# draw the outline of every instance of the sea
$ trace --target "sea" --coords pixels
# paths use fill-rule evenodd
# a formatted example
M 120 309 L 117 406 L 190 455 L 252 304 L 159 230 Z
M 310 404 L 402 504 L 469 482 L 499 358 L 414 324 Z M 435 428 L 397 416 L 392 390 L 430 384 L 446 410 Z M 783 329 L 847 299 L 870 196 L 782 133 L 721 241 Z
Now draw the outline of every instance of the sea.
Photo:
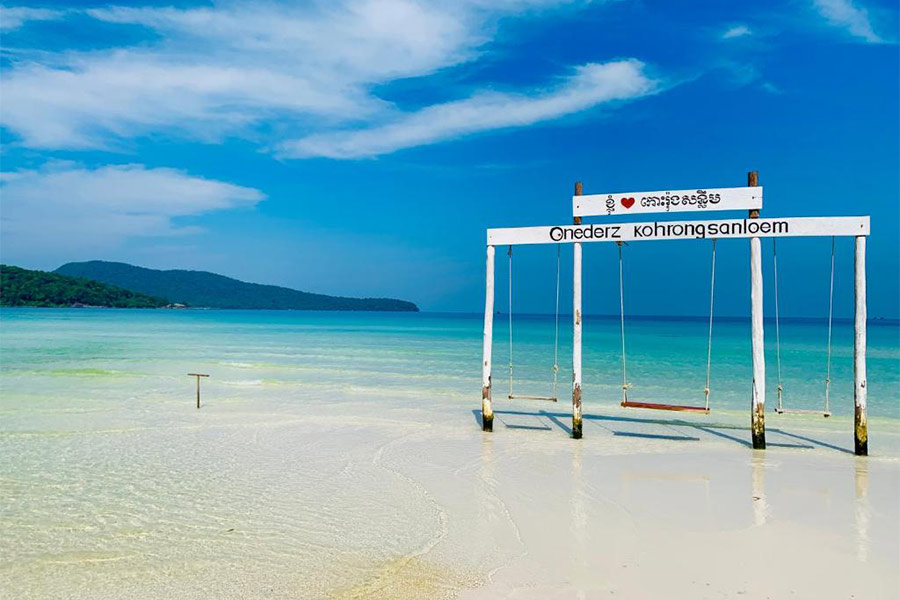
M 466 405 L 480 406 L 483 315 L 469 314 L 208 310 L 16 309 L 0 311 L 0 386 L 5 414 L 49 413 L 81 406 L 99 410 L 110 404 L 178 398 L 194 383 L 185 378 L 188 372 L 208 373 L 211 378 L 201 384 L 229 390 L 229 396 L 268 397 L 274 394 L 300 402 L 304 391 L 322 388 L 341 390 L 372 388 L 382 392 L 440 394 Z M 835 415 L 853 415 L 853 323 L 849 320 L 834 321 L 829 377 L 826 321 L 813 319 L 782 319 L 780 326 L 780 370 L 776 351 L 774 322 L 765 322 L 767 406 L 774 410 L 779 383 L 785 409 L 824 410 L 826 378 L 830 378 L 829 409 Z M 633 317 L 626 320 L 626 381 L 631 400 L 693 405 L 705 403 L 709 323 L 705 318 Z M 552 315 L 515 315 L 511 352 L 507 316 L 495 315 L 492 364 L 494 396 L 504 399 L 510 392 L 510 371 L 513 394 L 558 397 L 562 403 L 571 397 L 571 316 L 560 316 L 558 332 Z M 711 409 L 744 410 L 749 406 L 751 378 L 750 327 L 748 319 L 717 319 L 713 329 L 709 375 Z M 619 317 L 587 316 L 584 323 L 583 358 L 583 394 L 586 411 L 617 404 L 622 398 L 622 348 Z M 868 324 L 867 372 L 869 417 L 900 418 L 900 323 L 890 320 L 874 320 Z
M 447 458 L 455 454 L 450 445 L 480 428 L 483 314 L 301 312 L 287 311 L 4 308 L 0 313 L 0 587 L 19 597 L 243 597 L 334 597 L 394 555 L 417 556 L 434 546 L 433 531 L 444 526 L 436 501 L 391 463 L 392 443 L 427 428 L 444 431 Z M 817 427 L 822 415 L 776 415 L 776 388 L 781 384 L 784 408 L 823 411 L 828 376 L 830 422 L 849 433 L 853 410 L 853 323 L 840 319 L 834 323 L 829 375 L 826 321 L 787 319 L 780 324 L 780 370 L 773 323 L 766 322 L 767 421 L 772 427 L 792 417 Z M 495 315 L 492 379 L 495 411 L 545 410 L 566 415 L 571 397 L 571 316 L 531 315 L 515 316 L 511 349 L 507 315 Z M 630 400 L 695 405 L 705 404 L 709 323 L 703 318 L 634 318 L 626 321 L 626 384 Z M 738 424 L 749 421 L 751 370 L 749 319 L 717 319 L 713 328 L 709 382 L 711 417 L 730 414 Z M 583 401 L 586 418 L 622 412 L 622 346 L 619 317 L 587 316 L 584 321 Z M 877 450 L 877 431 L 900 429 L 900 322 L 875 320 L 869 322 L 867 375 L 871 446 Z M 529 435 L 566 437 L 545 421 Z M 508 400 L 510 393 L 559 399 L 533 402 Z M 197 380 L 188 373 L 209 374 L 200 381 L 201 409 L 196 408 Z M 366 493 L 366 512 L 351 510 Z M 463 587 L 471 575 L 464 571 L 454 576 Z M 478 555 L 471 546 L 459 552 L 461 557 Z

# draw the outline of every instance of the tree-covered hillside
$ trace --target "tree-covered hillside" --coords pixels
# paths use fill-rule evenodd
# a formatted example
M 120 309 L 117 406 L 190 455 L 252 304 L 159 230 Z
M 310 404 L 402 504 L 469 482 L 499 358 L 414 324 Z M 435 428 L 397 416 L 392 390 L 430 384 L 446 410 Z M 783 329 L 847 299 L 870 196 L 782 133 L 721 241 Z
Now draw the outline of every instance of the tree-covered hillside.
M 55 273 L 89 278 L 146 294 L 165 297 L 173 302 L 182 303 L 195 307 L 246 309 L 338 310 L 363 311 L 418 311 L 417 306 L 411 302 L 387 298 L 354 298 L 331 296 L 300 291 L 277 286 L 248 283 L 209 272 L 181 270 L 157 270 L 139 267 L 123 263 L 99 261 L 64 264 Z
M 0 306 L 65 307 L 83 305 L 122 308 L 155 308 L 167 305 L 168 300 L 127 290 L 100 282 L 87 279 L 33 270 L 29 270 L 7 265 L 0 265 Z

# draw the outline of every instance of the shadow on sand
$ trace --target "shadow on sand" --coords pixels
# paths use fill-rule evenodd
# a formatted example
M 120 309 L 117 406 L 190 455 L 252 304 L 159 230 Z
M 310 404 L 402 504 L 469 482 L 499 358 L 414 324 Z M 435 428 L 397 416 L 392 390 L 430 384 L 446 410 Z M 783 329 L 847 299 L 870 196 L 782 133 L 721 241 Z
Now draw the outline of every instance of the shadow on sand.
M 677 419 L 646 418 L 614 416 L 598 414 L 583 414 L 584 422 L 594 422 L 612 435 L 622 437 L 691 442 L 698 442 L 702 439 L 696 435 L 686 435 L 691 432 L 675 428 L 683 428 L 711 435 L 750 448 L 749 428 L 719 423 L 698 423 Z M 568 413 L 544 411 L 495 410 L 495 429 L 499 425 L 508 429 L 517 429 L 550 431 L 553 425 L 570 436 L 572 432 L 569 422 L 572 416 Z M 777 448 L 812 449 L 819 447 L 854 455 L 853 450 L 804 435 L 787 431 L 779 427 L 767 427 L 766 431 L 768 435 L 767 446 Z M 539 424 L 530 424 L 519 422 L 511 422 L 510 417 L 536 418 Z M 622 428 L 629 424 L 642 426 L 650 431 L 630 431 Z M 481 411 L 473 408 L 472 413 L 478 426 L 481 427 Z M 779 441 L 778 436 L 784 436 L 785 441 Z

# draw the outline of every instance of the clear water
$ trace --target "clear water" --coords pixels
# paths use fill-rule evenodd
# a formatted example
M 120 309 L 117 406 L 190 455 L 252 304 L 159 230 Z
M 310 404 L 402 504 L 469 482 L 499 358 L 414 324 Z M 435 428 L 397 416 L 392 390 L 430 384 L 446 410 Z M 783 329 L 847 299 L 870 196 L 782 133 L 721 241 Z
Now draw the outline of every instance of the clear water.
M 200 311 L 8 309 L 0 312 L 0 382 L 6 411 L 25 412 L 83 403 L 97 407 L 110 402 L 183 393 L 184 376 L 189 370 L 212 373 L 209 385 L 230 387 L 237 397 L 240 389 L 296 384 L 316 389 L 368 388 L 401 392 L 421 384 L 427 391 L 451 394 L 478 404 L 482 337 L 482 315 L 379 313 L 317 313 L 274 311 Z M 692 404 L 704 400 L 708 323 L 703 319 L 632 318 L 626 324 L 629 398 Z M 788 319 L 781 324 L 781 383 L 786 407 L 813 409 L 824 406 L 827 353 L 825 321 Z M 749 321 L 719 319 L 714 325 L 710 390 L 713 409 L 744 410 L 748 404 L 750 381 Z M 618 318 L 586 317 L 584 329 L 584 395 L 587 408 L 612 405 L 620 401 L 622 384 L 621 345 Z M 513 345 L 514 383 L 516 393 L 552 395 L 555 327 L 553 317 L 524 315 L 515 317 Z M 900 418 L 900 324 L 892 321 L 868 324 L 869 416 Z M 853 324 L 841 320 L 834 325 L 831 370 L 830 408 L 835 415 L 853 415 Z M 506 315 L 495 317 L 493 363 L 494 396 L 507 394 L 509 385 L 509 347 Z M 569 396 L 571 377 L 571 317 L 561 317 L 557 383 L 560 399 Z M 768 405 L 774 407 L 778 381 L 773 322 L 766 323 Z
M 629 400 L 703 405 L 707 363 L 708 321 L 702 318 L 631 318 L 626 321 L 626 377 Z M 775 409 L 777 385 L 782 384 L 784 408 L 823 410 L 828 361 L 826 320 L 794 319 L 780 322 L 780 376 L 776 350 L 774 322 L 765 322 L 767 390 L 767 405 Z M 749 405 L 751 373 L 750 324 L 747 319 L 719 319 L 714 322 L 710 375 L 710 404 L 713 409 L 746 410 Z M 603 406 L 620 401 L 623 386 L 620 322 L 618 317 L 586 317 L 584 326 L 583 371 L 585 401 Z M 869 416 L 900 418 L 900 326 L 895 322 L 877 322 L 868 326 L 867 368 Z M 553 343 L 556 334 L 552 317 L 516 317 L 513 326 L 513 386 L 522 393 L 552 390 Z M 833 324 L 829 402 L 833 415 L 853 415 L 853 322 L 843 320 Z M 509 354 L 508 321 L 505 315 L 498 315 L 498 327 L 495 331 L 494 378 L 503 392 L 509 389 Z M 571 379 L 571 345 L 570 318 L 566 318 L 560 329 L 559 393 L 566 397 Z
M 478 511 L 496 500 L 468 478 L 484 457 L 474 413 L 480 408 L 482 315 L 470 315 L 72 309 L 13 309 L 0 312 L 0 578 L 0 587 L 21 598 L 198 597 L 342 597 L 334 591 L 411 564 L 426 553 L 434 565 L 416 575 L 431 592 L 416 588 L 408 597 L 439 597 L 437 591 L 467 585 L 504 555 L 478 528 Z M 702 403 L 705 384 L 706 321 L 634 319 L 627 324 L 630 398 L 682 403 Z M 782 327 L 782 381 L 787 405 L 800 408 L 822 407 L 826 358 L 824 322 L 788 321 Z M 739 435 L 749 407 L 749 322 L 718 321 L 713 342 L 712 405 L 716 415 L 733 414 Z M 618 319 L 585 319 L 584 402 L 586 415 L 620 413 L 621 363 Z M 869 411 L 874 440 L 900 423 L 900 348 L 898 323 L 871 323 L 868 332 Z M 552 394 L 554 318 L 522 315 L 514 323 L 515 392 L 526 394 Z M 830 428 L 845 442 L 853 407 L 852 324 L 841 322 L 834 329 Z M 509 388 L 506 317 L 496 316 L 494 384 L 498 410 Z M 549 426 L 522 436 L 498 436 L 503 443 L 520 444 L 510 457 L 529 448 L 572 447 Z M 569 318 L 560 327 L 558 410 L 565 414 L 571 376 Z M 595 437 L 584 447 L 606 452 L 632 444 L 659 444 L 620 436 L 613 442 Z M 772 325 L 767 323 L 769 405 L 773 405 L 776 379 Z M 203 383 L 204 410 L 196 411 L 191 371 L 211 374 Z M 819 428 L 824 419 L 804 416 L 798 420 Z

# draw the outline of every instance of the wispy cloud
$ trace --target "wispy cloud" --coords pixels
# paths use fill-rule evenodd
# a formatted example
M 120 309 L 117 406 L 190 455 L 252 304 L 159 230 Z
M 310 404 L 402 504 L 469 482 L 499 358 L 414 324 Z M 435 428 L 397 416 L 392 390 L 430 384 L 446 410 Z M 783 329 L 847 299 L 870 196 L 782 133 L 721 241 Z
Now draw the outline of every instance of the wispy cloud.
M 287 6 L 241 0 L 202 8 L 110 7 L 82 11 L 97 21 L 148 28 L 148 38 L 136 46 L 87 52 L 38 53 L 27 59 L 17 58 L 4 74 L 2 123 L 24 146 L 46 149 L 118 149 L 144 136 L 183 138 L 211 142 L 230 136 L 249 138 L 291 157 L 314 156 L 352 157 L 378 154 L 476 132 L 531 124 L 593 107 L 599 103 L 646 94 L 651 84 L 637 61 L 584 65 L 551 90 L 529 89 L 502 93 L 476 89 L 467 100 L 437 103 L 411 113 L 379 96 L 375 90 L 392 81 L 427 75 L 477 59 L 495 33 L 499 18 L 528 15 L 566 2 L 562 0 L 513 0 L 502 2 L 468 0 L 452 3 L 422 0 L 352 0 Z
M 603 103 L 632 99 L 649 94 L 657 88 L 657 82 L 646 75 L 643 64 L 635 59 L 601 64 L 583 65 L 554 89 L 527 93 L 482 92 L 463 100 L 434 105 L 409 114 L 405 114 L 386 124 L 364 129 L 316 134 L 282 144 L 278 150 L 282 156 L 294 158 L 314 157 L 347 158 L 369 157 L 393 152 L 400 149 L 428 144 L 473 133 L 533 124 L 581 111 Z
M 85 148 L 108 147 L 120 141 L 150 134 L 171 135 L 209 141 L 228 135 L 252 136 L 257 124 L 275 122 L 284 129 L 302 129 L 314 124 L 364 119 L 390 107 L 368 91 L 371 86 L 397 78 L 416 76 L 466 60 L 483 38 L 461 15 L 431 9 L 412 0 L 350 0 L 342 4 L 295 7 L 245 2 L 195 9 L 114 7 L 87 11 L 96 19 L 118 24 L 140 25 L 155 31 L 157 41 L 133 47 L 83 53 L 72 52 L 16 64 L 5 73 L 2 124 L 20 136 L 27 146 L 45 148 Z
M 731 39 L 743 37 L 751 35 L 752 33 L 751 29 L 746 25 L 740 24 L 742 25 L 735 25 L 728 28 L 721 36 L 722 39 Z
M 886 41 L 875 32 L 867 10 L 863 7 L 856 4 L 851 0 L 813 0 L 814 7 L 831 25 L 845 30 L 853 36 L 870 43 L 881 43 Z
M 0 6 L 0 31 L 8 32 L 17 29 L 29 21 L 41 21 L 54 20 L 62 18 L 66 15 L 66 11 L 40 8 L 24 7 L 12 7 Z
M 381 102 L 339 82 L 315 82 L 304 76 L 270 69 L 219 63 L 193 63 L 142 51 L 121 51 L 105 55 L 70 55 L 64 69 L 35 63 L 23 64 L 7 73 L 3 86 L 4 96 L 2 124 L 21 136 L 25 145 L 36 148 L 109 148 L 122 140 L 155 133 L 212 141 L 229 134 L 247 133 L 250 126 L 277 116 L 298 119 L 316 117 L 328 119 L 362 118 L 381 108 Z
M 169 168 L 148 168 L 140 164 L 113 165 L 90 169 L 60 162 L 36 171 L 3 172 L 0 185 L 4 243 L 4 251 L 15 251 L 23 244 L 29 248 L 61 248 L 68 252 L 115 247 L 128 238 L 139 236 L 168 236 L 196 232 L 196 228 L 179 226 L 172 222 L 174 218 L 201 215 L 214 211 L 251 207 L 265 197 L 258 190 L 194 176 Z

